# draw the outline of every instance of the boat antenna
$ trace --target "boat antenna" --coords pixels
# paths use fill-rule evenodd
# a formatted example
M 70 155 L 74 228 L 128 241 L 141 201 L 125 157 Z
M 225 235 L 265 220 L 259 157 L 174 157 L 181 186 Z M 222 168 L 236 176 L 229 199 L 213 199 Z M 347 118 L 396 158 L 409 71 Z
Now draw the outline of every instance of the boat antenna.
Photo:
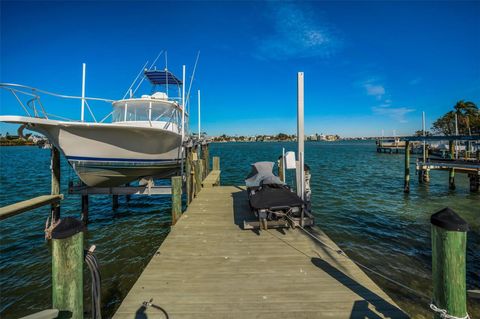
M 185 128 L 185 104 L 186 106 L 185 99 L 185 83 L 186 67 L 184 64 L 182 67 L 182 80 L 183 85 L 182 86 L 182 129 L 181 133 L 182 141 L 182 148 L 183 150 L 183 145 L 185 133 L 184 126 Z
M 130 93 L 130 99 L 133 96 L 132 91 L 132 89 L 134 85 L 140 76 L 144 71 L 149 61 L 147 60 L 145 64 L 143 66 L 139 72 L 137 76 L 130 86 L 127 90 L 122 99 L 125 99 L 128 94 Z
M 165 51 L 165 66 L 166 76 L 165 74 L 166 78 L 166 90 L 167 98 L 169 94 L 168 89 L 168 60 L 167 51 Z
M 82 66 L 82 90 L 81 109 L 81 122 L 84 122 L 84 118 L 85 102 L 85 90 L 86 72 L 86 63 L 83 63 Z
M 160 56 L 164 51 L 163 49 L 157 56 L 153 62 L 148 69 L 149 70 L 153 69 L 152 68 L 155 64 Z M 145 74 L 142 78 L 142 79 L 137 86 L 133 92 L 133 96 L 135 94 L 138 89 L 145 79 Z
M 198 136 L 199 140 L 201 136 L 201 99 L 200 90 L 198 90 Z
M 185 83 L 186 67 L 184 64 L 182 67 L 182 120 L 181 141 L 181 173 L 183 177 L 184 175 L 184 151 L 185 145 L 184 147 L 185 135 Z
M 187 95 L 187 104 L 189 104 L 189 100 L 190 94 L 191 89 L 195 75 L 196 69 L 198 62 L 200 54 L 200 51 L 198 51 L 196 59 L 194 66 L 194 67 L 190 81 L 189 87 Z

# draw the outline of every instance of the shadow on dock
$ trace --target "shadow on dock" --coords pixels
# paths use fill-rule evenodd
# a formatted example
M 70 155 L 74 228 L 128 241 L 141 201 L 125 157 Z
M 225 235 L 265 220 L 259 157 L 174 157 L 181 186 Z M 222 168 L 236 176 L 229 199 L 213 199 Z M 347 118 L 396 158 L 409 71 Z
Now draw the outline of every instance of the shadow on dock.
M 250 222 L 258 220 L 251 211 L 248 203 L 249 203 L 247 194 L 246 190 L 240 187 L 236 186 L 234 187 L 238 189 L 238 191 L 233 193 L 232 192 L 233 202 L 234 222 L 239 228 L 243 230 L 244 221 Z M 252 232 L 259 236 L 261 232 L 257 229 L 251 229 Z
M 374 319 L 383 317 L 379 316 L 368 307 L 368 304 L 373 305 L 378 312 L 382 314 L 387 318 L 409 319 L 409 316 L 393 305 L 355 280 L 348 276 L 338 269 L 332 266 L 327 262 L 321 258 L 313 257 L 311 260 L 312 264 L 319 268 L 359 296 L 363 298 L 364 300 L 355 301 L 350 318 L 350 319 L 365 318 Z

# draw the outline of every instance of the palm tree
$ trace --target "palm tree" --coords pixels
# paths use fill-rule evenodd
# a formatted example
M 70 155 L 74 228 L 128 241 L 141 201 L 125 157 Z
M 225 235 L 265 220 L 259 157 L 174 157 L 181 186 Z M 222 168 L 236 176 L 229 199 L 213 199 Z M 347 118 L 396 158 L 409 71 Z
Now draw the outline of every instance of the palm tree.
M 471 134 L 471 120 L 475 126 L 479 120 L 480 116 L 478 108 L 475 103 L 470 101 L 461 100 L 456 103 L 454 107 L 455 111 L 454 113 L 457 115 L 459 131 L 460 134 Z

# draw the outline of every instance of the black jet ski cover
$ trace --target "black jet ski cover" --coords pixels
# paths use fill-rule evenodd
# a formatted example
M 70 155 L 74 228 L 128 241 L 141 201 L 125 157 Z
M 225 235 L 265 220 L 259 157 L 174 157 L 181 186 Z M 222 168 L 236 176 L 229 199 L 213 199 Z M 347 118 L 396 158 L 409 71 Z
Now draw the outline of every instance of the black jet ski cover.
M 290 207 L 302 207 L 304 204 L 303 200 L 294 193 L 284 186 L 278 185 L 272 185 L 268 184 L 270 185 L 265 185 L 259 190 L 254 193 L 250 198 L 250 205 L 253 209 L 257 210 L 264 209 L 270 209 Z

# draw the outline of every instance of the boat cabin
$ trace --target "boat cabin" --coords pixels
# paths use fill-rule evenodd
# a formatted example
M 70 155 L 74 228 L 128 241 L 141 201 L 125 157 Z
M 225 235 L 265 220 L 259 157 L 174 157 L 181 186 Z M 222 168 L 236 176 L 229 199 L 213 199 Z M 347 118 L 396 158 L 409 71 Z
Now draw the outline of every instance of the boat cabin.
M 181 127 L 182 106 L 180 105 L 181 99 L 181 87 L 184 83 L 169 71 L 145 70 L 144 75 L 149 80 L 152 85 L 152 95 L 146 95 L 136 98 L 131 95 L 129 99 L 124 99 L 113 102 L 112 123 L 127 123 L 136 122 L 136 124 L 141 124 L 158 127 L 170 128 L 178 131 Z M 174 92 L 178 90 L 178 96 L 175 97 L 169 96 L 169 92 Z

